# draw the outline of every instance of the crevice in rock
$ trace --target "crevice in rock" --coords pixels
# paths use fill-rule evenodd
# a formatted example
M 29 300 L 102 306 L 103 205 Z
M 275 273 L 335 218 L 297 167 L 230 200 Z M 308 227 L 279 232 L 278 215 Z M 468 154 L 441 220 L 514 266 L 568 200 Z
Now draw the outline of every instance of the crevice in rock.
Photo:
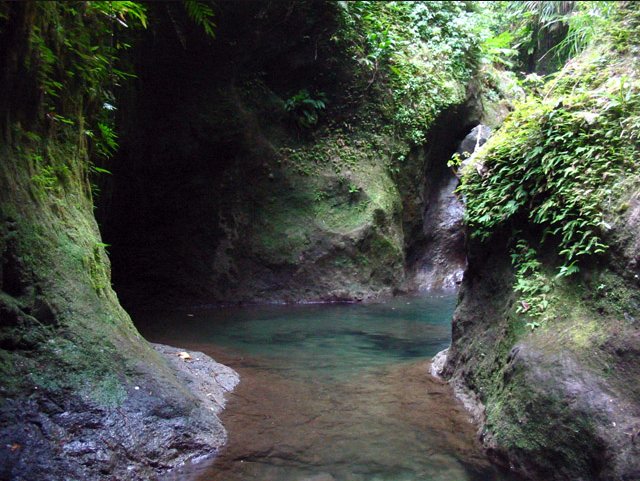
M 423 221 L 418 231 L 412 233 L 407 249 L 407 269 L 408 289 L 420 291 L 439 289 L 456 289 L 461 281 L 466 262 L 463 216 L 464 208 L 455 191 L 458 185 L 458 180 L 452 168 L 446 165 L 455 153 L 472 152 L 476 145 L 469 146 L 465 140 L 474 135 L 472 129 L 481 124 L 482 112 L 477 99 L 471 98 L 466 104 L 449 109 L 440 116 L 430 133 L 426 146 L 426 154 L 423 195 Z
M 5 253 L 2 260 L 1 271 L 1 278 L 0 289 L 12 297 L 20 297 L 27 290 L 19 260 L 11 249 L 8 249 Z

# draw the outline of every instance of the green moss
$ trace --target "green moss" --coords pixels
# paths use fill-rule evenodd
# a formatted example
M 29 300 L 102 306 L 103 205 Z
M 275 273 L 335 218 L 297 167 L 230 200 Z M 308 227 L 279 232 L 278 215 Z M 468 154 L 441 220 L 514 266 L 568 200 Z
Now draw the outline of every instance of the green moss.
M 128 359 L 136 355 L 132 342 L 136 334 L 129 318 L 119 306 L 110 286 L 108 264 L 93 216 L 84 169 L 79 167 L 79 157 L 86 156 L 86 150 L 75 148 L 74 156 L 61 160 L 65 178 L 56 178 L 55 187 L 39 189 L 27 168 L 0 171 L 0 182 L 13 187 L 4 192 L 0 208 L 4 234 L 0 243 L 0 254 L 17 272 L 21 284 L 10 293 L 0 292 L 0 306 L 14 321 L 0 327 L 0 370 L 3 389 L 2 396 L 14 397 L 32 392 L 35 388 L 49 391 L 70 390 L 100 404 L 115 405 L 123 401 L 127 380 L 121 373 Z M 59 156 L 71 148 L 63 135 L 57 146 L 54 140 L 49 141 L 49 150 Z M 24 162 L 25 158 L 4 150 L 2 162 Z M 143 356 L 148 348 L 138 340 L 137 348 Z M 58 162 L 52 156 L 47 162 Z
M 538 472 L 555 473 L 558 467 L 569 468 L 572 473 L 590 473 L 592 460 L 597 457 L 599 448 L 592 441 L 598 437 L 593 423 L 587 414 L 577 412 L 562 393 L 553 375 L 538 377 L 536 371 L 544 372 L 552 368 L 539 365 L 545 359 L 530 359 L 508 362 L 511 351 L 516 344 L 524 343 L 527 350 L 540 350 L 552 359 L 556 351 L 578 349 L 591 352 L 598 343 L 599 325 L 591 321 L 575 323 L 575 319 L 566 319 L 561 326 L 555 322 L 551 333 L 551 328 L 539 329 L 532 333 L 529 329 L 524 329 L 524 323 L 513 307 L 498 315 L 503 322 L 486 326 L 484 335 L 475 339 L 468 349 L 474 360 L 469 379 L 470 386 L 481 395 L 486 408 L 486 419 L 485 430 L 491 433 L 500 449 L 511 454 L 516 465 L 519 461 L 535 463 Z M 579 332 L 586 326 L 591 326 L 591 333 Z M 570 299 L 566 302 L 572 306 Z
M 127 394 L 123 386 L 123 382 L 114 373 L 109 373 L 102 378 L 96 385 L 91 386 L 92 399 L 99 404 L 108 407 L 116 407 L 122 404 L 126 398 Z
M 507 286 L 499 291 L 494 305 L 479 308 L 489 317 L 457 347 L 464 345 L 466 360 L 464 371 L 468 385 L 481 396 L 486 408 L 486 429 L 500 450 L 509 454 L 513 465 L 523 463 L 528 471 L 534 466 L 541 478 L 566 468 L 566 477 L 592 476 L 595 460 L 600 460 L 601 421 L 591 412 L 589 394 L 568 395 L 566 385 L 577 375 L 578 385 L 592 379 L 606 379 L 610 392 L 624 393 L 632 398 L 638 395 L 635 380 L 637 374 L 634 342 L 626 337 L 636 335 L 632 323 L 623 313 L 635 315 L 637 311 L 628 309 L 634 307 L 637 290 L 612 270 L 594 265 L 580 275 L 554 280 L 547 294 L 550 304 L 546 312 L 551 321 L 533 331 L 525 328 L 525 314 L 515 312 L 517 305 L 510 305 Z M 510 352 L 517 344 L 525 354 L 513 357 Z
M 373 227 L 399 232 L 398 213 L 401 209 L 400 195 L 393 180 L 387 171 L 386 156 L 379 151 L 387 142 L 382 136 L 368 131 L 359 131 L 348 138 L 341 130 L 327 130 L 314 142 L 280 149 L 278 160 L 279 170 L 276 183 L 258 187 L 257 197 L 265 200 L 259 201 L 255 213 L 256 220 L 255 239 L 252 250 L 258 256 L 273 264 L 288 264 L 297 265 L 304 261 L 307 252 L 317 248 L 318 243 L 324 245 L 342 238 L 354 243 Z M 387 235 L 386 240 L 341 254 L 334 261 L 334 266 L 342 265 L 346 269 L 368 265 L 370 261 L 364 262 L 364 255 L 386 259 L 402 257 L 402 239 L 400 235 Z M 277 196 L 272 195 L 273 190 L 279 192 Z
M 23 369 L 16 364 L 20 361 L 12 352 L 0 349 L 0 379 L 1 383 L 0 392 L 0 403 L 4 398 L 8 397 L 7 394 L 18 392 L 20 391 L 24 382 Z
M 543 392 L 539 389 L 532 389 L 521 372 L 512 375 L 508 385 L 487 411 L 487 428 L 493 432 L 499 444 L 503 447 L 522 456 L 535 456 L 537 460 L 546 460 L 548 464 L 541 468 L 553 472 L 555 463 L 563 467 L 571 467 L 572 472 L 589 473 L 591 469 L 591 457 L 596 447 L 590 444 L 595 435 L 593 423 L 584 415 L 577 415 L 565 400 L 551 392 Z
M 107 287 L 110 286 L 110 278 L 109 273 L 105 265 L 104 255 L 104 247 L 101 245 L 94 245 L 92 253 L 86 255 L 83 259 L 83 263 L 89 275 L 93 289 L 99 294 Z
M 627 280 L 609 270 L 602 270 L 597 272 L 587 285 L 585 289 L 584 295 L 588 300 L 594 310 L 605 315 L 611 315 L 623 318 L 627 315 L 637 316 L 640 311 L 640 294 L 635 287 Z
M 353 258 L 343 254 L 339 254 L 331 260 L 331 263 L 338 269 L 342 270 L 347 268 L 353 265 L 354 260 Z
M 565 306 L 561 296 L 569 290 L 557 277 L 573 276 L 608 249 L 608 225 L 605 218 L 612 209 L 619 215 L 629 205 L 621 198 L 616 209 L 611 207 L 622 178 L 628 177 L 637 171 L 637 143 L 631 125 L 640 125 L 640 84 L 637 80 L 639 63 L 634 58 L 621 56 L 613 47 L 610 33 L 601 32 L 598 44 L 570 62 L 545 87 L 541 97 L 532 96 L 519 104 L 500 130 L 488 142 L 473 164 L 465 168 L 461 190 L 467 201 L 465 218 L 473 237 L 486 241 L 506 227 L 512 231 L 512 258 L 516 273 L 516 290 L 520 295 L 518 310 L 530 318 L 530 327 L 538 327 L 548 320 L 567 316 L 553 305 Z M 598 310 L 612 312 L 616 303 L 626 306 L 617 313 L 630 308 L 629 290 L 611 281 L 611 288 L 598 288 Z M 586 344 L 586 338 L 575 338 L 576 344 Z M 557 276 L 545 271 L 555 265 Z M 589 332 L 593 326 L 587 322 L 583 327 Z M 544 251 L 546 259 L 539 257 Z
M 397 261 L 403 259 L 403 251 L 402 246 L 398 244 L 396 240 L 387 236 L 381 234 L 377 232 L 372 238 L 368 244 L 368 249 L 377 256 L 381 257 L 381 262 L 383 263 Z

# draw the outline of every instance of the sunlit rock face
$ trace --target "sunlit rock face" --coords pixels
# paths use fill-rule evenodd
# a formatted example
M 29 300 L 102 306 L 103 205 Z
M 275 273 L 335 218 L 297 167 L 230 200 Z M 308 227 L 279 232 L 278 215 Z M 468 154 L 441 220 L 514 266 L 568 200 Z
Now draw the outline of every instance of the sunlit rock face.
M 442 289 L 455 289 L 462 279 L 462 274 L 465 266 L 463 220 L 463 205 L 455 193 L 458 182 L 456 177 L 452 175 L 446 179 L 435 193 L 425 211 L 424 233 L 429 240 L 427 249 L 416 271 L 416 284 L 419 290 Z
M 466 263 L 463 219 L 464 209 L 463 201 L 457 193 L 458 179 L 453 170 L 445 166 L 446 160 L 439 159 L 425 177 L 425 200 L 422 232 L 425 242 L 420 255 L 413 268 L 413 282 L 416 289 L 422 291 L 437 289 L 455 290 L 461 282 Z M 491 134 L 491 128 L 479 123 L 458 143 L 455 151 L 465 163 L 486 142 Z

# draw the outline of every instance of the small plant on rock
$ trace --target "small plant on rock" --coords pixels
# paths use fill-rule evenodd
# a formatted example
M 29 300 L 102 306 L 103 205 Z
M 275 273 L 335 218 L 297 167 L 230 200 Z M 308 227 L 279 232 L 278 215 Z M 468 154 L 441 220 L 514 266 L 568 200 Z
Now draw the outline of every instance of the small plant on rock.
M 313 97 L 307 89 L 302 89 L 285 101 L 284 108 L 291 116 L 298 126 L 305 128 L 309 128 L 314 126 L 318 123 L 320 111 L 326 109 L 326 94 L 323 92 L 317 92 Z

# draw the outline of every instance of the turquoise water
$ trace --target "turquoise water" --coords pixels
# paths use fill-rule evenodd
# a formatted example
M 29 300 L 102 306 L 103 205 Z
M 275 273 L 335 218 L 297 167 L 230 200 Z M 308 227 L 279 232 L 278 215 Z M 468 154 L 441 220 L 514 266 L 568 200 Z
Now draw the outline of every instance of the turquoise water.
M 456 296 L 444 294 L 418 298 L 398 298 L 383 304 L 336 304 L 180 310 L 175 312 L 145 312 L 133 317 L 146 339 L 206 353 L 237 370 L 242 381 L 230 398 L 222 419 L 229 432 L 229 444 L 214 462 L 188 466 L 170 478 L 183 480 L 258 481 L 493 481 L 510 479 L 489 464 L 477 443 L 474 426 L 447 386 L 430 378 L 427 373 L 427 360 L 450 343 L 450 322 Z
M 137 322 L 141 333 L 149 339 L 167 337 L 175 344 L 198 344 L 204 342 L 272 360 L 269 370 L 281 370 L 285 375 L 309 377 L 310 373 L 329 379 L 338 379 L 342 376 L 397 362 L 430 357 L 448 346 L 450 339 L 450 320 L 455 304 L 455 297 L 450 294 L 428 298 L 397 298 L 384 304 L 326 304 L 282 306 L 278 305 L 238 308 L 200 309 L 164 314 L 155 313 Z

